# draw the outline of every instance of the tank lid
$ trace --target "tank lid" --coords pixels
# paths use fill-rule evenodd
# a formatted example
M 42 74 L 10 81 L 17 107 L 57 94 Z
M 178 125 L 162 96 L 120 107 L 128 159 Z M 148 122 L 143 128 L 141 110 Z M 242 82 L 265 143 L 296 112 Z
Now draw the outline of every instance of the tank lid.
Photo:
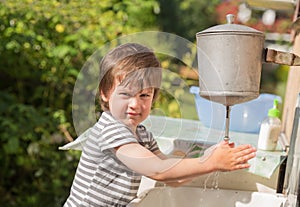
M 213 34 L 217 33 L 221 33 L 221 34 L 225 33 L 240 34 L 249 34 L 261 36 L 265 36 L 264 35 L 262 32 L 252 28 L 244 25 L 234 24 L 234 15 L 232 14 L 228 14 L 227 16 L 226 14 L 227 22 L 226 24 L 218 25 L 211 27 L 205 30 L 201 31 L 196 34 L 196 36 Z

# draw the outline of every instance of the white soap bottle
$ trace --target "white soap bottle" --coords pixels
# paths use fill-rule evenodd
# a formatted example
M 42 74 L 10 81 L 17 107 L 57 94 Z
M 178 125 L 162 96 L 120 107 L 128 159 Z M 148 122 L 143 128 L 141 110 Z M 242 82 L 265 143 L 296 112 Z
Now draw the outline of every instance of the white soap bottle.
M 278 109 L 278 101 L 276 98 L 274 101 L 273 108 L 269 109 L 268 113 L 268 117 L 262 122 L 259 134 L 258 143 L 258 149 L 272 151 L 276 149 L 278 138 L 280 134 L 281 128 L 281 120 L 279 119 L 280 113 Z

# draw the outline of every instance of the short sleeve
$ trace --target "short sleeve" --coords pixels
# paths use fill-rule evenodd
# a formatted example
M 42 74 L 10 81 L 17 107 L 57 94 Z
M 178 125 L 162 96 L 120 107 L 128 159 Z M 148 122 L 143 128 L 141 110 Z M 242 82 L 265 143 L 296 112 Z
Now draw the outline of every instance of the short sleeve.
M 101 138 L 99 142 L 98 143 L 100 150 L 103 152 L 107 150 L 110 150 L 123 145 L 126 144 L 133 143 L 137 143 L 137 140 L 134 135 L 130 129 L 130 128 L 123 124 L 118 122 L 114 122 L 116 123 L 111 123 L 105 126 L 102 131 L 101 134 Z

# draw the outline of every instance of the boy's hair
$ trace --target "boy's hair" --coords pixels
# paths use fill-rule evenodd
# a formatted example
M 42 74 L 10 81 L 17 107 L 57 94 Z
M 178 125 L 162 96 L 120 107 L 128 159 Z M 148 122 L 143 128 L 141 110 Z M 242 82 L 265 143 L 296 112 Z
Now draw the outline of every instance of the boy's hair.
M 112 50 L 104 56 L 100 64 L 100 75 L 99 90 L 99 94 L 103 93 L 106 97 L 109 91 L 113 88 L 116 79 L 120 81 L 122 85 L 128 86 L 137 92 L 146 88 L 153 87 L 154 89 L 154 101 L 158 95 L 162 77 L 162 72 L 160 67 L 160 63 L 153 52 L 148 48 L 142 45 L 135 43 L 127 43 L 122 45 L 121 45 Z M 100 102 L 101 106 L 104 111 L 109 109 L 108 103 L 103 100 L 100 94 Z

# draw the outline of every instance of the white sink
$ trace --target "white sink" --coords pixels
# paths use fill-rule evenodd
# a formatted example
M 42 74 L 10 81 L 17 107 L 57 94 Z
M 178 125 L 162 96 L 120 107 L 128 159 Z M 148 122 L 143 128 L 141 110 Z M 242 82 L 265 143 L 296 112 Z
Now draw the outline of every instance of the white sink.
M 214 207 L 218 206 L 227 207 L 262 207 L 266 206 L 271 207 L 283 207 L 287 199 L 281 194 L 274 194 L 258 192 L 244 191 L 229 190 L 219 189 L 207 189 L 191 187 L 180 187 L 176 188 L 166 187 L 158 187 L 152 189 L 142 198 L 134 202 L 129 206 L 142 207 L 187 207 Z

